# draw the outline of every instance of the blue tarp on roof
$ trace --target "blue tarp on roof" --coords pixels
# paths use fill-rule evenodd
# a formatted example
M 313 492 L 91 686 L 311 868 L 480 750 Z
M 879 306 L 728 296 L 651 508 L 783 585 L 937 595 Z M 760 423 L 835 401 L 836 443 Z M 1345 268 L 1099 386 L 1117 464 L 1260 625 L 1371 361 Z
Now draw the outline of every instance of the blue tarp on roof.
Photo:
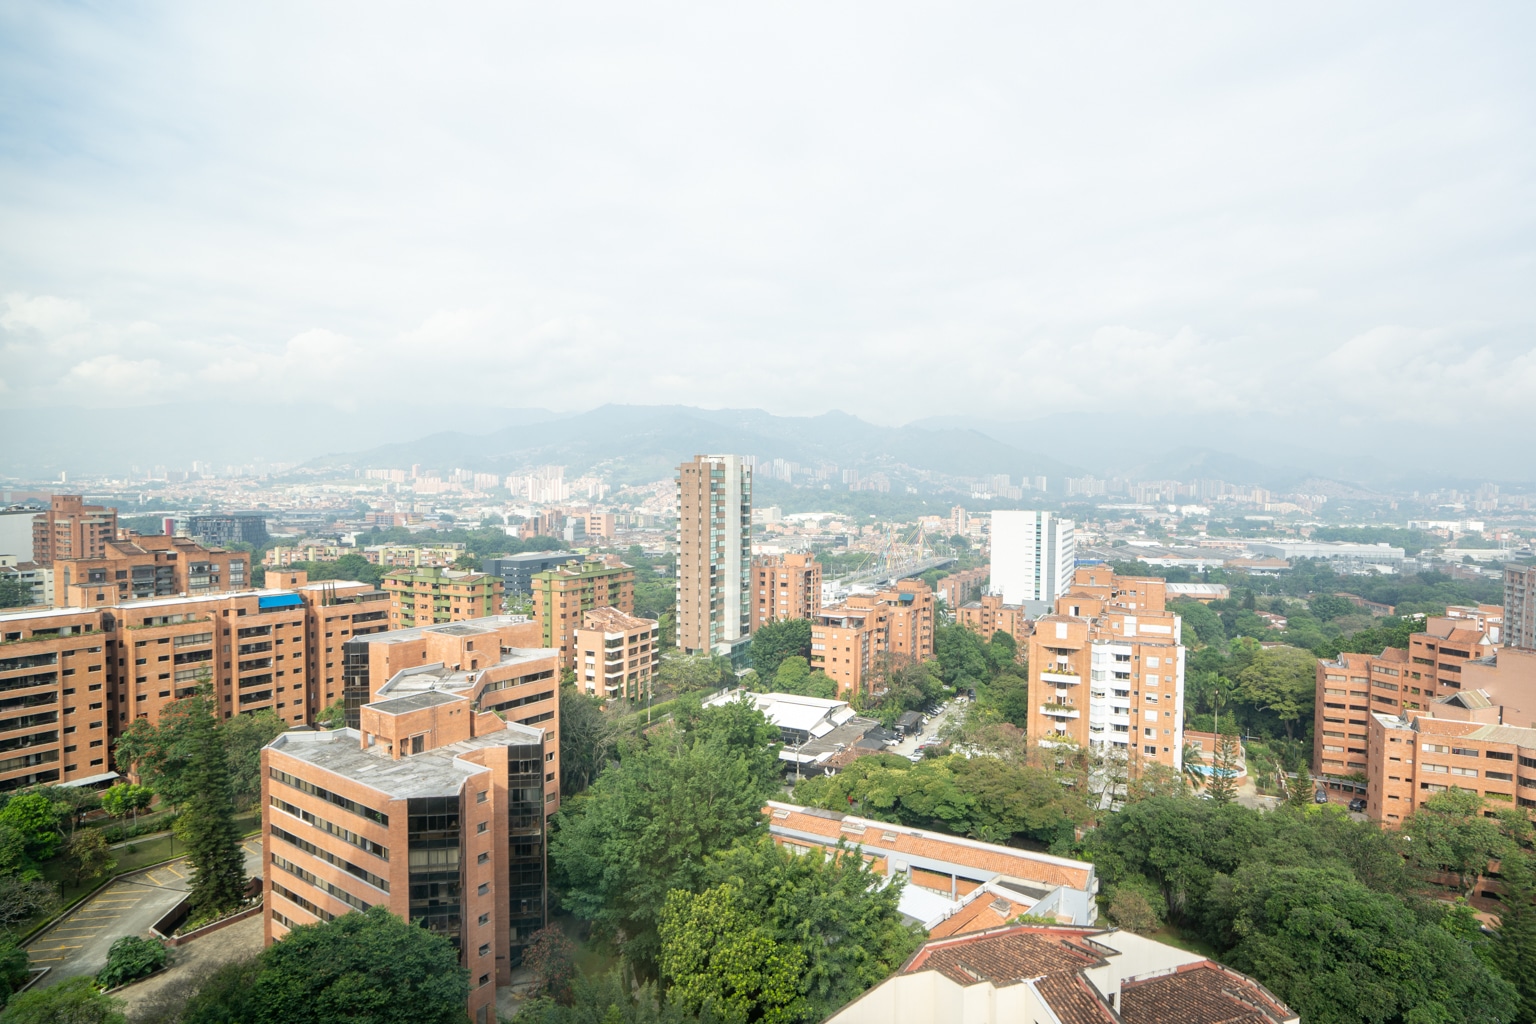
M 302 601 L 298 594 L 278 594 L 280 595 L 263 596 L 258 598 L 258 608 L 261 611 L 302 606 Z

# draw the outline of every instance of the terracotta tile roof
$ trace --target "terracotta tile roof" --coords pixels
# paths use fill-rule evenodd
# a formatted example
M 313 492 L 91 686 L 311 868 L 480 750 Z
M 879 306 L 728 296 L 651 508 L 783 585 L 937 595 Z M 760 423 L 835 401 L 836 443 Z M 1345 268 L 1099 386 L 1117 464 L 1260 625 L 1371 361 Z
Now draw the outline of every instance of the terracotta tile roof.
M 1100 955 L 1080 943 L 1093 932 L 1088 929 L 1021 926 L 988 933 L 926 943 L 902 969 L 902 973 L 913 973 L 920 970 L 936 970 L 963 987 L 984 982 L 1008 984 L 1057 972 L 1073 973 L 1105 962 Z
M 787 830 L 824 839 L 831 846 L 841 838 L 880 850 L 943 861 L 972 869 L 981 881 L 999 875 L 1052 887 L 1063 885 L 1084 890 L 1091 888 L 1095 874 L 1091 864 L 1029 851 L 822 810 L 770 801 L 766 809 L 771 830 L 778 835 Z
M 1061 972 L 1044 976 L 1036 984 L 1036 988 L 1061 1024 L 1121 1024 L 1083 977 L 1077 972 Z
M 1277 1024 L 1296 1019 L 1296 1014 L 1255 981 L 1207 960 L 1179 967 L 1171 973 L 1146 979 L 1122 981 L 1120 1014 L 1125 1024 Z
M 930 937 L 938 938 L 999 928 L 1030 909 L 1028 905 L 1002 897 L 984 889 L 978 891 L 978 895 L 963 907 L 930 930 Z

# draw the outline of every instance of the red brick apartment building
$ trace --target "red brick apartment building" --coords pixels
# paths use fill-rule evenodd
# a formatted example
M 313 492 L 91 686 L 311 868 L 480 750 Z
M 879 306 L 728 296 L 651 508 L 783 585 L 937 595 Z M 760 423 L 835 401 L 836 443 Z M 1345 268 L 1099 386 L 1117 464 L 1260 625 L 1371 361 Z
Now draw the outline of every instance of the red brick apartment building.
M 1377 712 L 1400 715 L 1428 708 L 1436 698 L 1460 692 L 1467 663 L 1488 657 L 1496 651 L 1496 636 L 1502 622 L 1502 611 L 1495 607 L 1451 607 L 1446 615 L 1426 618 L 1424 631 L 1411 635 L 1408 649 L 1386 648 L 1378 655 L 1343 653 L 1336 659 L 1318 661 L 1313 774 L 1322 777 L 1338 777 L 1366 771 L 1372 755 L 1369 745 L 1370 713 Z
M 121 538 L 103 542 L 98 555 L 78 558 L 54 558 L 54 607 L 91 608 L 153 598 L 200 596 L 243 590 L 249 587 L 249 557 L 246 553 L 206 548 L 185 537 L 125 535 Z
M 267 578 L 284 586 L 193 596 L 157 597 L 82 608 L 39 609 L 0 613 L 0 756 L 0 787 L 0 792 L 38 783 L 96 783 L 114 778 L 110 751 L 118 735 L 136 718 L 157 723 L 165 707 L 206 682 L 224 716 L 269 709 L 291 725 L 309 724 L 324 705 L 342 696 L 340 646 L 352 637 L 387 628 L 387 602 L 384 593 L 361 583 L 307 583 L 302 572 L 272 573 Z
M 264 937 L 269 944 L 296 927 L 379 905 L 452 941 L 471 976 L 467 1013 L 478 1024 L 494 1023 L 496 987 L 509 984 L 531 936 L 548 922 L 544 814 L 556 787 L 548 772 L 559 746 L 553 727 L 518 725 L 477 706 L 473 673 L 462 677 L 469 685 L 448 689 L 413 686 L 408 675 L 394 691 L 359 708 L 359 728 L 282 734 L 262 752 L 263 785 Z
M 611 699 L 624 698 L 638 700 L 653 694 L 654 676 L 660 665 L 660 634 L 658 621 L 628 615 L 615 608 L 605 607 L 586 612 L 575 634 L 575 656 L 577 685 L 590 695 Z
M 1536 652 L 1504 646 L 1488 657 L 1465 664 L 1459 690 L 1433 699 L 1423 707 L 1399 712 L 1377 711 L 1368 716 L 1365 760 L 1367 815 L 1389 826 L 1399 825 L 1427 798 L 1451 788 L 1477 793 L 1490 801 L 1536 809 Z
M 348 727 L 360 729 L 363 706 L 424 687 L 463 695 L 473 711 L 495 712 L 511 723 L 542 729 L 558 737 L 559 652 L 537 646 L 538 624 L 522 616 L 496 616 L 475 620 L 377 633 L 353 639 L 343 645 L 343 693 Z M 546 812 L 558 810 L 558 746 L 550 747 L 546 776 L 551 785 Z
M 751 628 L 754 632 L 763 625 L 791 619 L 810 619 L 821 609 L 822 567 L 811 554 L 784 554 L 771 556 L 761 556 L 754 560 L 752 567 L 751 600 Z
M 938 597 L 943 600 L 949 609 L 958 609 L 965 604 L 982 595 L 990 578 L 990 565 L 955 572 L 938 580 Z
M 1133 774 L 1142 764 L 1157 763 L 1178 770 L 1182 765 L 1185 650 L 1181 641 L 1181 618 L 1165 609 L 1164 583 L 1161 579 L 1117 576 L 1106 567 L 1077 568 L 1070 591 L 1056 599 L 1055 612 L 1036 621 L 1028 642 L 1030 704 L 1027 733 L 1044 743 L 1062 740 L 1086 748 L 1091 746 L 1125 753 Z
M 541 630 L 540 646 L 556 649 L 560 652 L 562 668 L 574 669 L 576 662 L 576 634 L 587 613 L 599 608 L 611 607 L 631 616 L 634 611 L 634 569 L 616 558 L 610 557 L 602 560 L 571 561 L 550 570 L 533 574 L 531 578 L 532 599 Z
M 1025 642 L 1034 630 L 1023 605 L 1005 605 L 1000 595 L 985 595 L 974 601 L 958 606 L 954 606 L 957 624 L 966 627 L 988 641 L 999 631 L 1009 633 L 1019 644 L 1019 655 L 1022 660 L 1027 647 Z
M 823 671 L 837 683 L 840 696 L 871 690 L 883 655 L 918 661 L 929 660 L 933 655 L 934 601 L 932 590 L 920 580 L 901 580 L 889 589 L 874 595 L 852 595 L 841 605 L 821 609 L 812 619 L 811 668 Z
M 53 495 L 48 509 L 33 518 L 33 561 L 42 566 L 51 566 L 54 561 L 62 559 L 89 559 L 103 557 L 106 543 L 118 538 L 117 510 L 103 506 L 84 504 L 82 495 Z

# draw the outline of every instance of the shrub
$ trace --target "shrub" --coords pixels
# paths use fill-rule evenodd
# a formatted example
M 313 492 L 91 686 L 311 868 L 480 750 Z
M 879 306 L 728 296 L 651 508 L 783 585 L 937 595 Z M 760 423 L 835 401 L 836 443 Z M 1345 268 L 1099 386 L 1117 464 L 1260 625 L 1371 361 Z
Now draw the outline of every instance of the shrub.
M 107 962 L 97 976 L 97 982 L 104 988 L 113 988 L 143 977 L 164 966 L 167 958 L 167 952 L 163 944 L 157 940 L 140 938 L 135 936 L 125 936 L 115 941 L 109 950 Z

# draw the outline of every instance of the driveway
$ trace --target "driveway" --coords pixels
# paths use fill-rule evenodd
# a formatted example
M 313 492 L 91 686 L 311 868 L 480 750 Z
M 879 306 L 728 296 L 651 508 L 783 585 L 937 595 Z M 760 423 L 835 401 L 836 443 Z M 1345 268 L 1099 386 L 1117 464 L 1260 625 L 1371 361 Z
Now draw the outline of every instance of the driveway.
M 921 735 L 904 737 L 896 746 L 887 748 L 887 752 L 903 756 L 911 755 L 919 744 L 935 741 L 942 727 L 949 721 L 951 716 L 961 713 L 967 705 L 957 705 L 952 699 L 947 709 L 923 725 Z
M 147 937 L 151 926 L 178 903 L 189 890 L 190 865 L 185 859 L 125 876 L 67 914 L 56 925 L 27 944 L 32 966 L 53 968 L 38 985 L 44 987 L 77 975 L 94 975 L 105 965 L 109 948 L 116 939 L 128 935 Z M 259 836 L 243 840 L 247 875 L 261 874 L 261 846 Z

